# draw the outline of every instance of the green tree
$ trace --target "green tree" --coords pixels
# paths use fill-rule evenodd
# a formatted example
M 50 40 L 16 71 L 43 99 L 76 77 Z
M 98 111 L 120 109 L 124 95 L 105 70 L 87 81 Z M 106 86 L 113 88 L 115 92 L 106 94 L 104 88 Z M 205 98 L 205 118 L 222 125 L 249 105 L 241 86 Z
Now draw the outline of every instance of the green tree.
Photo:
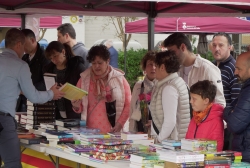
M 140 66 L 140 63 L 143 57 L 147 52 L 147 50 L 145 49 L 133 50 L 135 49 L 131 49 L 127 51 L 126 64 L 126 78 L 129 83 L 131 88 L 133 88 L 133 86 L 137 80 L 137 79 L 139 76 L 143 76 L 143 73 Z M 119 51 L 119 57 L 118 64 L 120 69 L 123 70 L 124 70 L 125 64 L 124 56 L 124 52 L 123 51 Z

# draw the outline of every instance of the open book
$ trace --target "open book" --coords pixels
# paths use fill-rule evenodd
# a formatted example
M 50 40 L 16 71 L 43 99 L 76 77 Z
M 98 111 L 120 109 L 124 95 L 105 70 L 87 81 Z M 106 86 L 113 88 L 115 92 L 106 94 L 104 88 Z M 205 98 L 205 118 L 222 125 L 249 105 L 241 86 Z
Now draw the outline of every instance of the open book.
M 57 75 L 56 74 L 48 73 L 44 73 L 44 78 L 46 89 L 46 90 L 50 90 L 50 88 L 54 85 L 56 81 L 56 77 Z
M 64 98 L 68 99 L 69 100 L 76 100 L 80 99 L 84 96 L 88 95 L 88 92 L 81 89 L 69 83 L 65 83 L 59 90 L 65 93 Z

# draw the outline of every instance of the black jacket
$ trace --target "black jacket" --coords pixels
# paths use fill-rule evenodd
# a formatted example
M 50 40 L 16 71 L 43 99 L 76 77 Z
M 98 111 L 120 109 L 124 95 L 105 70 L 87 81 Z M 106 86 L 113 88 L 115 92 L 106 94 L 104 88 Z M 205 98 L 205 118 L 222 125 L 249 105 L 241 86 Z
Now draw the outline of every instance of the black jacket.
M 75 86 L 80 78 L 80 74 L 85 70 L 84 62 L 83 58 L 78 56 L 74 56 L 67 62 L 65 76 L 65 81 Z M 65 104 L 67 118 L 72 119 L 80 118 L 80 114 L 78 114 L 73 111 L 71 101 L 64 98 L 63 97 Z M 55 64 L 51 63 L 44 67 L 43 73 L 53 73 L 54 67 L 55 69 Z M 57 108 L 57 115 L 55 116 L 59 116 L 59 112 Z M 58 119 L 61 117 L 55 117 Z
M 229 131 L 233 133 L 232 151 L 233 150 L 242 152 L 243 160 L 243 161 L 250 162 L 250 79 L 248 79 L 243 85 L 240 92 L 239 96 L 228 106 L 224 109 L 223 119 L 227 122 L 227 127 Z
M 45 66 L 51 62 L 47 59 L 46 59 L 43 48 L 40 47 L 39 43 L 37 43 L 37 50 L 32 60 L 30 62 L 29 59 L 29 54 L 25 54 L 22 58 L 23 61 L 27 62 L 30 68 L 31 76 L 32 81 L 36 89 L 40 91 L 46 91 L 46 89 L 43 76 L 43 70 L 44 66 Z

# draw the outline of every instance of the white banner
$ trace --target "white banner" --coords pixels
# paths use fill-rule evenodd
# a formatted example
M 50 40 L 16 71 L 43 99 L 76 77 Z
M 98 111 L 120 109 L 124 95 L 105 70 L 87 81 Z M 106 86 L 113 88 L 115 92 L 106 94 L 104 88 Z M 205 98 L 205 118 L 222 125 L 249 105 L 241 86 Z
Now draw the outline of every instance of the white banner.
M 40 35 L 39 32 L 40 22 L 40 18 L 32 16 L 26 16 L 25 23 L 25 28 L 30 29 L 33 31 L 36 37 L 36 40 L 38 40 Z

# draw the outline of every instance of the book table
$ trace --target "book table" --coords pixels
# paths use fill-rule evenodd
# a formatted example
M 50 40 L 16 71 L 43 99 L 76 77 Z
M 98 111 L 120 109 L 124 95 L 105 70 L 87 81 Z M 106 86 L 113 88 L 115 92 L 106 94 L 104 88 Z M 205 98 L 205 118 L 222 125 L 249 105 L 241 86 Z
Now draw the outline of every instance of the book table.
M 129 161 L 110 161 L 106 163 L 99 163 L 92 161 L 87 158 L 82 157 L 75 155 L 73 155 L 69 153 L 59 150 L 54 147 L 46 147 L 45 152 L 45 154 L 52 155 L 56 157 L 56 161 L 55 162 L 56 168 L 59 168 L 59 158 L 63 158 L 77 163 L 77 168 L 80 168 L 80 164 L 82 164 L 86 165 L 86 168 L 89 168 L 89 166 L 99 168 L 104 168 L 102 167 L 109 168 L 128 168 L 130 163 Z

